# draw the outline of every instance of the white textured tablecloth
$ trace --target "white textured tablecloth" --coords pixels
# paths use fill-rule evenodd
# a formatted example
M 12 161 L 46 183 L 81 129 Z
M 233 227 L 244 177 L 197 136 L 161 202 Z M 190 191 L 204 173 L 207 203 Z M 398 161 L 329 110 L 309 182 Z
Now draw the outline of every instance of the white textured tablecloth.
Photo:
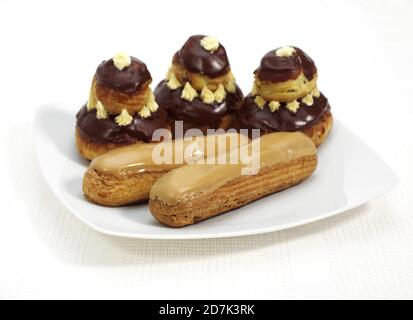
M 233 1 L 169 1 L 164 3 L 153 1 L 100 1 L 95 3 L 68 1 L 2 1 L 0 5 L 0 100 L 3 119 L 0 128 L 0 298 L 386 298 L 413 298 L 413 169 L 413 133 L 413 1 Z M 361 207 L 336 217 L 287 231 L 237 238 L 185 241 L 158 241 L 123 239 L 102 235 L 88 228 L 71 215 L 52 195 L 40 174 L 34 154 L 31 125 L 36 106 L 45 102 L 87 98 L 91 78 L 98 63 L 118 51 L 127 51 L 147 62 L 155 83 L 162 78 L 174 53 L 187 37 L 195 33 L 206 33 L 217 36 L 226 46 L 234 73 L 246 93 L 251 86 L 253 71 L 262 55 L 270 49 L 286 44 L 293 44 L 305 49 L 314 59 L 319 69 L 319 87 L 329 97 L 334 114 L 372 146 L 394 169 L 402 182 L 397 189 Z M 72 106 L 74 115 L 79 106 Z

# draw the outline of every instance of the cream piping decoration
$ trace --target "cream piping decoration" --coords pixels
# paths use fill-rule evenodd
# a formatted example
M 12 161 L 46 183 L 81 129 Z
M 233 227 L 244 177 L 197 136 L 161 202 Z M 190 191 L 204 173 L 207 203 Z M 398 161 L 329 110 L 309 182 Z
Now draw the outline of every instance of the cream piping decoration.
M 266 102 L 267 101 L 260 96 L 256 96 L 254 100 L 257 105 L 260 109 L 263 109 L 264 105 L 265 107 Z
M 221 84 L 220 83 L 214 94 L 215 100 L 216 101 L 219 103 L 220 103 L 224 100 L 226 96 L 226 92 L 224 86 Z
M 210 52 L 213 52 L 218 49 L 219 45 L 219 43 L 217 39 L 209 36 L 205 36 L 207 37 L 202 38 L 200 42 L 200 45 L 206 50 Z
M 294 101 L 287 103 L 286 106 L 287 109 L 294 113 L 296 113 L 300 106 L 299 104 L 295 99 Z
M 234 93 L 236 92 L 236 80 L 232 72 L 230 72 L 228 81 L 227 82 L 225 85 L 225 88 L 227 92 Z
M 101 101 L 97 101 L 96 106 L 96 115 L 97 119 L 106 119 L 108 116 L 108 114 L 104 106 Z
M 130 124 L 132 122 L 133 118 L 128 112 L 126 109 L 123 109 L 119 115 L 115 118 L 115 122 L 119 125 L 122 126 L 126 126 Z
M 151 113 L 151 110 L 146 106 L 145 106 L 139 111 L 139 115 L 143 118 L 147 118 L 150 117 Z
M 319 98 L 320 96 L 320 92 L 318 88 L 319 87 L 315 87 L 311 92 L 311 95 L 314 97 Z
M 173 68 L 169 68 L 165 76 L 165 80 L 168 80 L 172 72 L 171 69 Z
M 175 90 L 182 86 L 180 82 L 178 80 L 175 75 L 172 71 L 169 71 L 167 75 L 167 85 L 169 89 L 174 90 Z
M 285 47 L 280 48 L 275 51 L 276 56 L 281 57 L 288 57 L 292 56 L 295 52 L 296 50 L 292 47 L 289 46 L 285 46 Z
M 312 106 L 314 102 L 313 97 L 311 94 L 306 95 L 303 99 L 302 97 L 301 101 L 308 106 Z
M 130 56 L 125 53 L 117 53 L 112 59 L 115 66 L 119 71 L 121 71 L 126 67 L 127 67 L 131 64 L 131 60 Z
M 271 111 L 272 112 L 273 112 L 277 111 L 280 107 L 280 103 L 277 101 L 272 101 L 269 103 L 269 107 Z
M 205 86 L 202 90 L 201 93 L 201 98 L 204 103 L 208 104 L 212 104 L 214 102 L 215 98 L 215 97 L 214 93 Z
M 226 83 L 225 88 L 228 92 L 233 93 L 237 92 L 236 91 L 236 87 L 235 80 L 231 80 Z
M 87 104 L 87 110 L 90 111 L 96 108 L 96 100 L 94 96 L 92 88 L 91 87 L 89 94 L 89 98 Z
M 150 112 L 154 112 L 158 110 L 159 107 L 155 99 L 155 97 L 152 92 L 150 96 L 149 95 L 149 99 L 147 105 L 147 106 L 150 111 Z
M 192 101 L 194 98 L 198 96 L 198 94 L 195 89 L 191 86 L 189 82 L 186 82 L 186 83 L 182 92 L 181 97 L 183 99 L 184 99 L 188 101 Z
M 253 86 L 251 90 L 251 94 L 252 96 L 256 96 L 258 93 L 256 84 L 254 81 Z

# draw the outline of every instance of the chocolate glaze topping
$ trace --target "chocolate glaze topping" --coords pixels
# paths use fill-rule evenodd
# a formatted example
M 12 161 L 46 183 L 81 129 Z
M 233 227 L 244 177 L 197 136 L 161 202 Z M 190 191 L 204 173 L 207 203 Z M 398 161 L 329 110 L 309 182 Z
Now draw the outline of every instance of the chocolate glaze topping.
M 152 80 L 151 75 L 148 70 L 146 64 L 141 61 L 137 58 L 131 57 L 131 64 L 127 67 L 126 67 L 121 71 L 115 67 L 112 59 L 104 61 L 98 66 L 95 77 L 97 82 L 102 85 L 110 87 L 114 89 L 122 91 L 130 94 L 135 92 L 145 83 Z
M 135 143 L 139 140 L 147 142 L 151 142 L 153 132 L 159 128 L 168 128 L 167 123 L 167 113 L 163 110 L 159 108 L 156 112 L 152 113 L 149 118 L 142 118 L 138 115 L 133 116 L 133 120 L 131 124 L 127 126 L 118 126 L 114 120 L 115 116 L 111 116 L 106 119 L 97 119 L 95 110 L 88 111 L 84 105 L 77 114 L 77 127 L 84 136 L 91 141 L 97 143 L 101 143 L 130 144 Z
M 224 99 L 221 103 L 205 104 L 199 97 L 190 102 L 181 98 L 182 88 L 172 90 L 168 88 L 165 81 L 161 81 L 154 92 L 156 100 L 161 108 L 167 110 L 169 117 L 173 120 L 182 120 L 184 123 L 184 130 L 192 128 L 200 128 L 207 127 L 213 129 L 218 129 L 222 118 L 223 117 L 229 114 L 234 115 L 236 111 L 240 109 L 243 101 L 243 95 L 238 85 L 235 93 L 227 93 L 226 99 Z
M 275 53 L 277 49 L 269 51 L 261 60 L 260 66 L 254 73 L 261 81 L 282 82 L 296 79 L 302 71 L 308 80 L 312 80 L 317 71 L 316 67 L 312 59 L 307 54 L 297 47 L 293 47 L 296 51 L 289 57 L 278 57 Z
M 196 73 L 200 73 L 212 78 L 220 76 L 228 72 L 230 68 L 225 48 L 221 43 L 216 51 L 210 52 L 203 48 L 200 43 L 201 39 L 205 37 L 204 35 L 194 35 L 188 39 L 180 50 L 176 52 L 173 58 L 173 63 L 179 64 L 191 72 Z
M 301 102 L 300 103 L 300 107 L 295 114 L 285 107 L 286 103 L 282 103 L 279 109 L 272 113 L 270 109 L 266 104 L 261 110 L 256 104 L 253 97 L 249 95 L 245 98 L 244 103 L 238 114 L 238 122 L 241 129 L 260 129 L 265 132 L 284 131 L 295 131 L 302 130 L 315 124 L 320 120 L 324 113 L 331 109 L 326 97 L 321 93 L 319 98 L 314 98 L 314 102 L 312 106 L 308 106 Z

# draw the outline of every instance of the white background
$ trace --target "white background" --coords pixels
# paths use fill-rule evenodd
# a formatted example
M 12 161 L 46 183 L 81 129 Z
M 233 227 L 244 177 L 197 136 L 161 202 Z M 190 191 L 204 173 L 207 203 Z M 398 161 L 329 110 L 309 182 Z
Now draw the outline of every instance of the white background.
M 413 121 L 413 0 L 382 1 L 273 1 L 120 1 L 81 2 L 0 0 L 0 104 L 3 118 L 0 131 L 0 298 L 413 298 L 413 169 L 412 127 Z M 226 47 L 234 73 L 245 93 L 250 89 L 253 71 L 262 55 L 271 49 L 287 44 L 301 46 L 315 61 L 319 70 L 319 87 L 330 100 L 333 113 L 367 142 L 391 165 L 400 178 L 401 184 L 397 189 L 361 207 L 331 219 L 286 231 L 238 238 L 186 241 L 157 241 L 122 239 L 101 235 L 80 223 L 53 197 L 41 176 L 34 155 L 31 127 L 36 106 L 48 102 L 87 99 L 91 79 L 98 64 L 119 51 L 126 51 L 146 62 L 156 83 L 162 79 L 174 53 L 190 35 L 197 33 L 215 35 Z M 80 106 L 73 104 L 73 116 Z

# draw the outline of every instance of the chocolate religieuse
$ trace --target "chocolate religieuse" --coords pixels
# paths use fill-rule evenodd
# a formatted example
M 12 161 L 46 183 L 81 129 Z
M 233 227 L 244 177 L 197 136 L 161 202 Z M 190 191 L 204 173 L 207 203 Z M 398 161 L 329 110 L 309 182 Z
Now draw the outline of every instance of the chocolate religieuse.
M 159 83 L 155 91 L 156 99 L 161 109 L 166 109 L 173 129 L 175 120 L 182 120 L 184 131 L 193 128 L 199 129 L 204 133 L 209 129 L 223 129 L 236 128 L 235 119 L 235 113 L 242 106 L 243 95 L 231 71 L 225 48 L 214 38 L 202 35 L 196 35 L 190 37 L 179 51 L 173 56 L 172 65 L 167 74 L 166 79 Z
M 269 52 L 262 58 L 259 68 L 254 72 L 255 78 L 252 91 L 245 99 L 242 107 L 238 114 L 239 128 L 244 129 L 261 129 L 261 134 L 282 131 L 301 131 L 311 138 L 317 146 L 322 143 L 332 127 L 333 120 L 328 99 L 317 89 L 317 69 L 312 59 L 299 48 L 286 46 Z
M 167 114 L 165 110 L 159 108 L 150 87 L 152 80 L 151 76 L 145 64 L 138 59 L 122 53 L 100 64 L 93 79 L 88 102 L 77 114 L 76 135 L 77 146 L 81 155 L 90 160 L 108 150 L 129 144 L 151 142 L 153 131 L 162 128 L 169 129 L 167 122 Z

